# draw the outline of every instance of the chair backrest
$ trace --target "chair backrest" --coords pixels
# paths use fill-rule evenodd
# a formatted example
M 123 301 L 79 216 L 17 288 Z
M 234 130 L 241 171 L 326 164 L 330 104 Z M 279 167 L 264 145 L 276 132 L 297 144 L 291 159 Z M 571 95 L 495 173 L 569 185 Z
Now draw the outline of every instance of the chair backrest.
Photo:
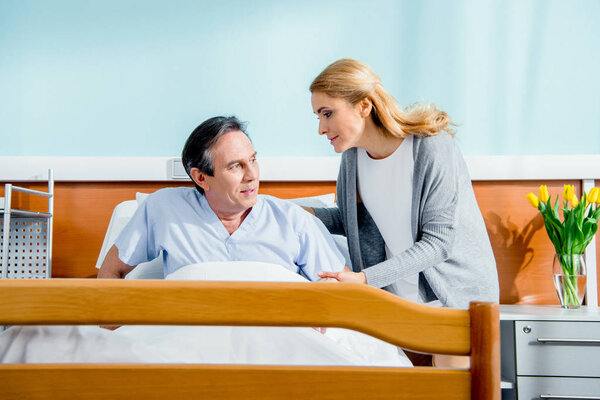
M 472 303 L 469 310 L 433 308 L 408 302 L 386 292 L 363 285 L 331 283 L 210 282 L 188 281 L 65 280 L 31 281 L 6 280 L 0 283 L 0 324 L 19 325 L 85 324 L 102 325 L 127 324 L 275 326 L 324 326 L 348 328 L 363 332 L 410 350 L 438 354 L 470 355 L 471 370 L 451 370 L 421 367 L 409 368 L 212 365 L 55 365 L 0 365 L 0 389 L 10 395 L 39 395 L 38 399 L 76 396 L 80 398 L 157 398 L 162 396 L 230 399 L 234 398 L 265 399 L 305 397 L 335 399 L 493 399 L 500 399 L 499 330 L 498 304 Z

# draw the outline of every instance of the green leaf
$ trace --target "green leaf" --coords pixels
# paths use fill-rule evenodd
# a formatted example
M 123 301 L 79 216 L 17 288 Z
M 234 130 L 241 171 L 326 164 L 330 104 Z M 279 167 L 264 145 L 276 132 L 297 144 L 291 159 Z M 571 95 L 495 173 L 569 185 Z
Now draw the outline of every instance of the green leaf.
M 558 218 L 556 218 L 551 212 L 544 215 L 544 219 L 545 223 L 549 223 L 552 228 L 552 229 L 556 231 L 558 235 L 562 237 L 564 229 L 563 225 Z M 550 228 L 546 227 L 548 233 L 549 231 L 550 233 Z
M 573 213 L 569 213 L 569 215 L 565 219 L 564 226 L 565 228 L 563 244 L 563 254 L 572 254 L 573 250 L 573 246 L 574 238 L 576 234 L 577 226 Z
M 549 234 L 549 238 L 551 241 L 557 254 L 561 254 L 562 252 L 560 239 L 556 236 L 550 236 Z
M 593 213 L 594 211 L 592 206 L 591 205 L 587 213 L 586 219 L 588 219 L 593 217 Z
M 556 202 L 555 205 L 554 209 L 549 207 L 547 209 L 546 207 L 546 212 L 544 213 L 544 217 L 547 217 L 552 219 L 552 220 L 557 222 L 560 223 L 559 216 L 557 212 L 558 208 L 558 202 Z
M 557 194 L 554 206 L 554 216 L 558 219 L 559 201 L 558 195 Z
M 585 250 L 593 238 L 598 229 L 597 220 L 588 219 L 584 224 L 584 228 L 583 232 L 584 236 L 584 242 L 583 249 Z
M 563 225 L 557 220 L 551 216 L 546 216 L 548 217 L 543 219 L 546 225 L 547 231 L 548 233 L 553 232 L 557 232 L 555 233 L 561 236 L 562 236 L 563 230 Z

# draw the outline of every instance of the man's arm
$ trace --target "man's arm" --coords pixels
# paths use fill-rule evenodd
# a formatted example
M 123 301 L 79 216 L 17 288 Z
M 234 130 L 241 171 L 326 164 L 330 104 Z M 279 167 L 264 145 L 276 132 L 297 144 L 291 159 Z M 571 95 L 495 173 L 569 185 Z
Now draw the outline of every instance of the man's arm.
M 346 262 L 344 257 L 338 249 L 333 238 L 323 223 L 316 217 L 307 212 L 295 213 L 291 222 L 298 235 L 300 248 L 299 254 L 295 261 L 297 265 L 301 267 L 306 276 L 312 281 L 316 281 L 320 279 L 317 273 L 322 270 L 334 272 L 343 271 Z
M 121 279 L 135 268 L 135 266 L 131 266 L 121 261 L 118 256 L 118 249 L 114 244 L 109 250 L 106 256 L 98 273 L 97 279 Z

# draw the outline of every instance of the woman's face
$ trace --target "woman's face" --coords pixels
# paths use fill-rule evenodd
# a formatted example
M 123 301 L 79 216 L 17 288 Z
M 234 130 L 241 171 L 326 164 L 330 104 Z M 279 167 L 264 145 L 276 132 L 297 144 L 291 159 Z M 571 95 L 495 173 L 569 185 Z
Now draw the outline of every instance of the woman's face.
M 319 120 L 318 133 L 326 136 L 336 153 L 341 153 L 352 147 L 361 147 L 360 143 L 363 136 L 365 126 L 364 107 L 361 103 L 354 105 L 341 98 L 332 97 L 322 92 L 314 92 L 311 99 L 312 107 Z

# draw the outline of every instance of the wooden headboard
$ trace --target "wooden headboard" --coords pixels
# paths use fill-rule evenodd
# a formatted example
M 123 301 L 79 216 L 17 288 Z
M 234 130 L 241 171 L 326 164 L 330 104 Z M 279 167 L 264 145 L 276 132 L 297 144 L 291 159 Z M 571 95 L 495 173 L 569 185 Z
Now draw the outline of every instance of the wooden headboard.
M 506 181 L 473 181 L 476 197 L 487 227 L 497 263 L 500 284 L 501 304 L 523 303 L 528 304 L 558 304 L 551 277 L 551 269 L 554 250 L 545 232 L 541 215 L 525 201 L 525 194 L 532 192 L 536 193 L 540 184 L 547 184 L 552 193 L 562 193 L 563 184 L 574 184 L 577 193 L 582 193 L 582 185 L 580 180 Z M 185 182 L 55 182 L 55 209 L 52 272 L 53 277 L 66 278 L 84 278 L 95 277 L 97 272 L 95 265 L 113 209 L 119 202 L 135 199 L 135 192 L 149 193 L 161 188 L 190 185 Z M 298 181 L 292 182 L 261 181 L 260 193 L 273 195 L 282 198 L 304 197 L 335 192 L 335 181 L 317 182 Z M 13 200 L 19 208 L 43 210 L 44 202 L 31 196 L 16 195 Z M 46 182 L 6 182 L 40 190 L 47 190 Z M 4 190 L 4 182 L 1 182 L 0 197 Z M 597 265 L 600 265 L 600 258 L 597 254 Z M 597 237 L 597 248 L 600 248 L 600 242 Z

